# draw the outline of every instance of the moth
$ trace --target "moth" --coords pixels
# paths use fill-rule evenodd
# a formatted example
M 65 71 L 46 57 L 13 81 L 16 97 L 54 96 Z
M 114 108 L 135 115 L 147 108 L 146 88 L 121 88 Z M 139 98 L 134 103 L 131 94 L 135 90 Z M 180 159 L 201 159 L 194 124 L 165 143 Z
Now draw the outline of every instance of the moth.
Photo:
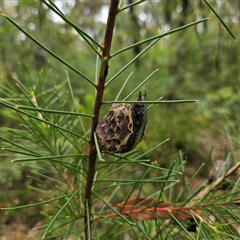
M 113 104 L 109 111 L 99 122 L 96 128 L 96 135 L 98 140 L 99 148 L 103 151 L 110 153 L 124 153 L 129 151 L 135 148 L 137 144 L 141 141 L 145 133 L 147 122 L 147 116 L 148 114 L 146 105 L 140 102 L 146 100 L 146 91 L 143 95 L 140 91 L 137 100 L 140 103 L 134 104 Z

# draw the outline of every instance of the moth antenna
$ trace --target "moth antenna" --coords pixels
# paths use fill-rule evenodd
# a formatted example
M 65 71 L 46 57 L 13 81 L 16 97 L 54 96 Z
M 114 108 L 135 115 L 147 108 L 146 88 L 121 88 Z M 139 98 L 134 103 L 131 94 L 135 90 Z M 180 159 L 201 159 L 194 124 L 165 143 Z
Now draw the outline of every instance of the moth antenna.
M 137 100 L 140 101 L 142 100 L 142 96 L 141 91 L 139 91 L 139 95 Z

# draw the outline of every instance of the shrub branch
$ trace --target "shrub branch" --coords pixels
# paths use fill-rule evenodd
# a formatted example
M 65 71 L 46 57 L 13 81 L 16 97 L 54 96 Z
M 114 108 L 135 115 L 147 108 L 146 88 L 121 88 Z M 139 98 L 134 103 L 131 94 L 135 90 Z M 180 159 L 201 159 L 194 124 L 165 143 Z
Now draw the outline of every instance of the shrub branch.
M 95 166 L 97 154 L 94 138 L 94 134 L 96 127 L 98 123 L 99 115 L 105 86 L 106 78 L 108 74 L 108 62 L 110 58 L 110 52 L 112 40 L 113 32 L 115 21 L 116 16 L 118 12 L 118 8 L 119 0 L 111 0 L 108 14 L 108 18 L 104 37 L 103 50 L 101 56 L 101 64 L 99 76 L 97 86 L 97 91 L 93 111 L 93 116 L 91 125 L 90 144 L 89 152 L 88 169 L 85 192 L 85 205 L 84 203 L 85 211 L 85 215 L 87 212 L 91 212 L 91 197 L 92 193 L 91 192 L 95 171 Z M 85 235 L 86 239 L 90 238 L 88 230 L 89 229 L 88 222 L 88 218 L 86 214 L 85 219 Z

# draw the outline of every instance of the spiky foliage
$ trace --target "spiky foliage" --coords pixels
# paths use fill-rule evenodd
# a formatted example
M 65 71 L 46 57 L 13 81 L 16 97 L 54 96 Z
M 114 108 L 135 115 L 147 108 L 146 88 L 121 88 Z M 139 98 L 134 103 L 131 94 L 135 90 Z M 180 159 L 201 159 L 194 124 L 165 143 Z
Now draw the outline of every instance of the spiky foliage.
M 51 70 L 46 69 L 34 77 L 28 67 L 20 65 L 21 79 L 15 79 L 16 85 L 9 83 L 7 79 L 1 78 L 1 103 L 4 108 L 4 117 L 10 115 L 18 123 L 17 127 L 2 128 L 3 152 L 3 157 L 10 158 L 13 165 L 27 169 L 31 179 L 38 183 L 28 187 L 31 191 L 35 191 L 42 196 L 41 200 L 23 206 L 2 208 L 6 211 L 42 206 L 41 210 L 45 220 L 43 225 L 35 229 L 42 238 L 69 239 L 123 239 L 124 237 L 134 239 L 217 239 L 239 239 L 239 201 L 240 181 L 239 177 L 230 178 L 240 166 L 234 158 L 232 168 L 223 173 L 218 175 L 214 182 L 209 185 L 206 179 L 193 188 L 193 184 L 203 165 L 189 178 L 186 172 L 186 162 L 181 153 L 171 164 L 169 168 L 160 167 L 159 162 L 148 158 L 148 154 L 165 144 L 169 139 L 164 139 L 157 145 L 142 153 L 138 153 L 138 148 L 126 154 L 104 154 L 99 150 L 95 134 L 95 129 L 98 122 L 104 91 L 126 69 L 153 46 L 158 41 L 165 36 L 195 25 L 208 19 L 206 18 L 142 41 L 118 51 L 110 55 L 115 16 L 121 17 L 121 12 L 130 7 L 118 8 L 118 1 L 111 1 L 103 46 L 77 26 L 51 1 L 41 1 L 78 32 L 98 58 L 95 69 L 100 69 L 95 82 L 51 51 L 10 18 L 4 15 L 6 19 L 47 52 L 92 86 L 92 90 L 96 93 L 93 105 L 93 113 L 83 114 L 74 94 L 67 72 L 65 78 L 55 81 Z M 149 206 L 147 205 L 137 213 L 142 219 L 131 214 L 126 214 L 120 209 L 114 207 L 112 203 L 126 202 L 133 197 L 137 199 L 143 196 L 147 199 L 155 199 L 159 203 L 167 201 L 172 202 L 174 206 L 179 208 L 188 207 L 191 217 L 182 219 L 173 214 L 170 208 L 164 211 L 169 213 L 167 219 L 153 209 L 160 205 L 152 205 L 154 217 L 149 220 L 145 219 L 145 213 Z M 114 57 L 141 44 L 149 44 L 108 80 L 108 66 Z M 122 101 L 117 101 L 130 76 L 119 90 L 115 101 L 105 101 L 104 104 L 111 104 L 117 102 L 137 102 L 128 100 L 155 74 L 156 70 L 145 79 Z M 156 104 L 163 104 L 196 102 L 196 100 L 158 101 L 143 101 L 148 105 L 149 115 Z M 224 181 L 228 181 L 224 193 L 219 187 Z M 130 208 L 134 210 L 137 206 L 133 203 Z M 143 2 L 139 1 L 130 6 Z

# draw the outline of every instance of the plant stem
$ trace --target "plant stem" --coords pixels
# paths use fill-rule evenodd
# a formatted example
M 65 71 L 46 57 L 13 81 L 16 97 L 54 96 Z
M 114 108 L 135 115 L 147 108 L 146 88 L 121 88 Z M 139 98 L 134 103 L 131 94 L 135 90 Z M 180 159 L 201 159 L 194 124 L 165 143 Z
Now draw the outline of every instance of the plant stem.
M 105 86 L 106 78 L 108 74 L 108 62 L 110 58 L 110 52 L 112 40 L 113 32 L 115 21 L 116 16 L 118 12 L 118 8 L 119 2 L 118 0 L 111 0 L 108 14 L 108 18 L 104 37 L 103 50 L 101 58 L 101 64 L 99 76 L 97 86 L 97 91 L 93 111 L 93 115 L 91 127 L 90 142 L 89 152 L 88 169 L 85 192 L 85 205 L 84 203 L 85 210 L 85 214 L 88 212 L 91 213 L 91 208 L 92 202 L 91 204 L 92 191 L 91 193 L 92 188 L 95 171 L 95 165 L 97 156 L 97 152 L 94 139 L 94 134 L 96 127 L 98 123 L 99 115 Z M 88 226 L 89 218 L 85 215 L 85 239 L 91 239 L 91 236 L 89 236 L 89 230 L 90 226 Z

